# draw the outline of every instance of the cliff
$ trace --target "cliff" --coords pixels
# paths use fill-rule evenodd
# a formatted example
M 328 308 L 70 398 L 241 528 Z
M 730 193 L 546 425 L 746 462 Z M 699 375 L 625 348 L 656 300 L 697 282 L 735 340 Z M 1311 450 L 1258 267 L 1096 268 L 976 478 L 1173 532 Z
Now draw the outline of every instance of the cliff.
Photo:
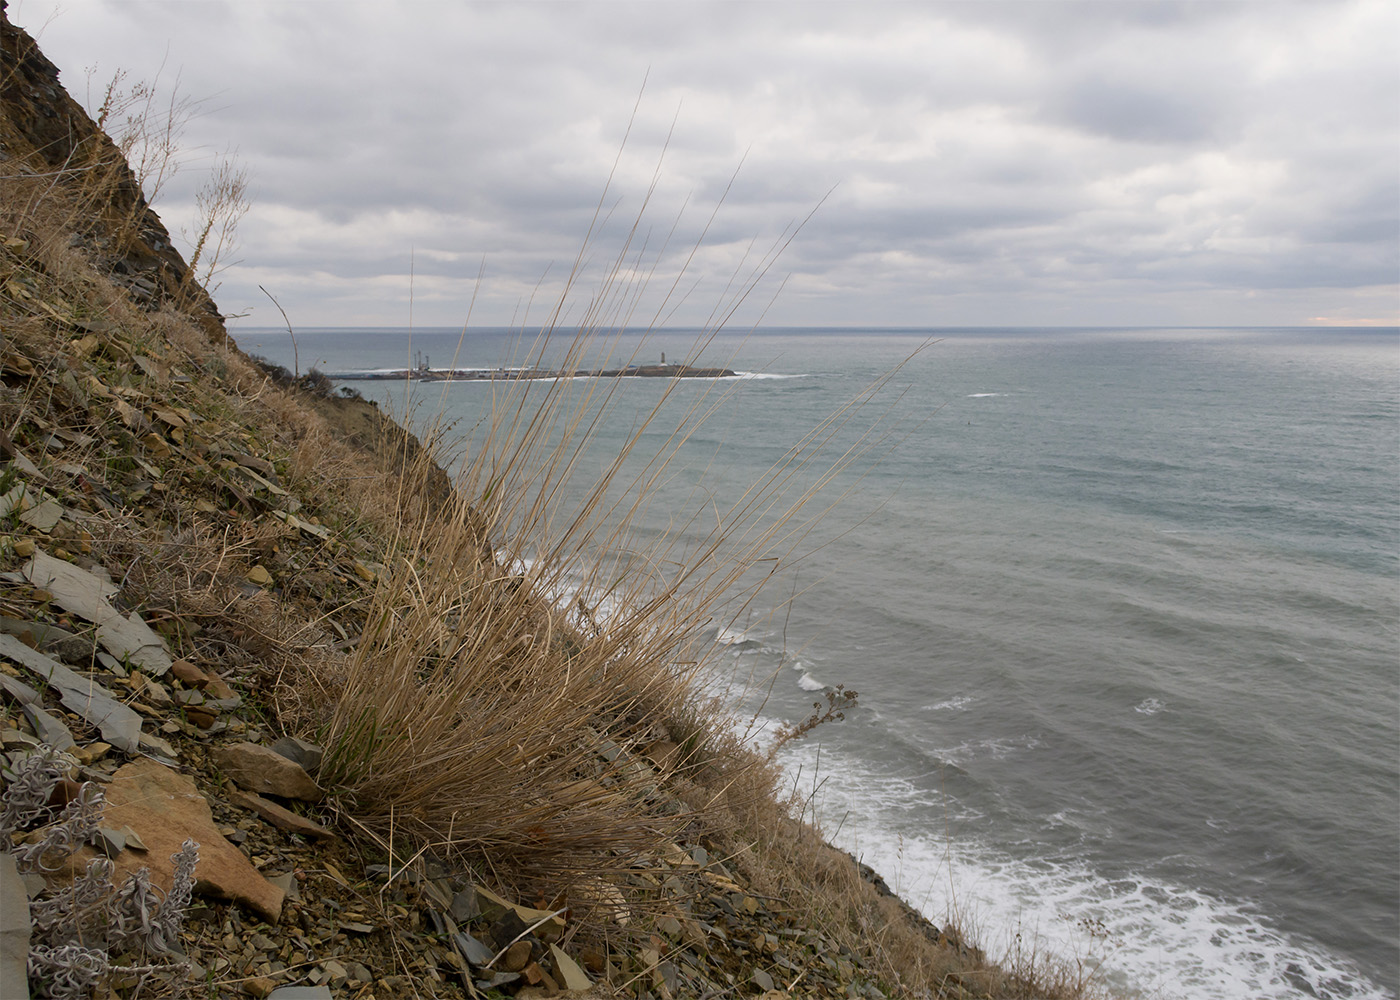
M 452 488 L 424 445 L 368 404 L 272 377 L 228 342 L 217 307 L 193 277 L 115 146 L 64 91 L 55 68 L 0 6 L 0 445 L 6 459 L 0 485 L 0 719 L 3 741 L 0 966 L 4 995 L 411 996 L 545 996 L 569 990 L 595 996 L 1016 996 L 1038 988 L 988 965 L 952 931 L 927 924 L 877 879 L 786 813 L 773 767 L 738 744 L 668 660 L 688 633 L 658 641 L 664 606 L 636 625 L 607 626 L 558 605 L 494 548 L 510 512 L 497 480 L 471 497 Z
M 151 210 L 136 177 L 121 152 L 60 84 L 58 70 L 40 51 L 35 40 L 9 22 L 5 3 L 0 2 L 0 60 L 4 67 L 0 85 L 4 114 L 0 119 L 0 169 L 6 173 L 6 184 L 37 193 L 41 185 L 53 185 L 64 192 L 60 207 L 70 214 L 66 227 L 71 244 L 82 249 L 92 265 L 142 303 L 158 308 L 160 304 L 180 300 L 183 313 L 212 340 L 221 342 L 225 336 L 221 316 L 207 293 L 194 282 L 159 217 Z

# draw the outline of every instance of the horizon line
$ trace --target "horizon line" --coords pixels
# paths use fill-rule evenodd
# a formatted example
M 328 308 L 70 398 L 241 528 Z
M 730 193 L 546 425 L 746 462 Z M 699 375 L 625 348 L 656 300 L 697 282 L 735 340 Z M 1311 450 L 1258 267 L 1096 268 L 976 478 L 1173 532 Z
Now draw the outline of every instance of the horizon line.
M 698 332 L 743 334 L 766 331 L 841 332 L 1005 331 L 1117 330 L 1307 330 L 1312 331 L 1343 330 L 1400 331 L 1400 321 L 1356 320 L 1357 321 L 1302 324 L 1067 324 L 1043 325 L 1015 324 L 1009 325 L 983 324 L 929 325 L 767 324 L 743 328 L 712 328 L 704 325 L 638 326 L 597 328 L 599 333 L 689 333 Z M 431 326 L 378 324 L 362 325 L 330 324 L 322 325 L 299 325 L 294 329 L 304 332 L 331 331 L 385 331 L 451 333 L 477 331 L 542 333 L 550 327 L 482 324 Z M 227 327 L 230 336 L 240 329 L 248 332 L 287 331 L 286 325 Z M 582 328 L 559 324 L 553 330 L 575 332 Z

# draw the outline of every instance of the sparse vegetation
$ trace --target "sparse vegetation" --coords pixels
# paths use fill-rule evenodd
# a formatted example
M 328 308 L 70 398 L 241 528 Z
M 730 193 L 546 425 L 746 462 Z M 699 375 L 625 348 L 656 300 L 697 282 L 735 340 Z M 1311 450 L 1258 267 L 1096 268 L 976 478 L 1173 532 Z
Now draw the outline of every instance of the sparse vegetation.
M 187 235 L 191 245 L 188 261 L 187 280 L 197 282 L 211 297 L 220 285 L 215 279 L 222 270 L 228 266 L 227 256 L 236 245 L 237 227 L 250 206 L 247 199 L 248 181 L 246 168 L 239 165 L 230 153 L 220 158 L 210 173 L 209 178 L 196 194 L 196 228 L 191 236 Z

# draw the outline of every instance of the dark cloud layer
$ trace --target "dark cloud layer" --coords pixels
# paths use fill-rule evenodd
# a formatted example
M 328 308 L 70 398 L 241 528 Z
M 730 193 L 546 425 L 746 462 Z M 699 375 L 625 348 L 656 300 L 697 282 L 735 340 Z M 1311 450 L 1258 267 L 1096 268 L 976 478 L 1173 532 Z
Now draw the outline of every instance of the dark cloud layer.
M 166 0 L 11 0 L 11 18 L 34 31 L 78 94 L 90 65 L 100 81 L 119 67 L 206 100 L 185 133 L 191 160 L 163 196 L 172 229 L 188 219 L 201 170 L 217 152 L 235 147 L 251 174 L 255 200 L 242 228 L 241 263 L 223 274 L 222 306 L 271 323 L 257 283 L 269 285 L 300 324 L 406 323 L 411 268 L 416 322 L 460 324 L 481 270 L 474 322 L 510 323 L 530 297 L 557 294 L 591 226 L 595 232 L 580 286 L 589 295 L 615 261 L 655 274 L 657 302 L 681 266 L 693 291 L 671 321 L 696 322 L 820 203 L 768 276 L 787 283 L 765 320 L 793 324 L 1280 323 L 1397 320 L 1400 76 L 1393 50 L 1400 10 L 1384 0 L 1313 3 L 638 3 L 290 4 L 265 0 L 189 3 Z

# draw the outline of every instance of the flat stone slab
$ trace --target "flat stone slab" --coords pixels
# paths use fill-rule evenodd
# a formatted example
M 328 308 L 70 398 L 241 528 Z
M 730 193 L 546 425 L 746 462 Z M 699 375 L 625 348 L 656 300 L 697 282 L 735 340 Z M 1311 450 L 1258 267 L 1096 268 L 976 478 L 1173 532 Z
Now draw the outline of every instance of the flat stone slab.
M 12 635 L 0 633 L 0 654 L 31 671 L 59 691 L 62 703 L 100 730 L 105 741 L 130 753 L 138 752 L 142 717 L 116 699 L 114 695 L 95 682 L 85 678 L 44 654 L 30 648 Z
M 37 505 L 25 511 L 19 515 L 20 520 L 39 531 L 48 532 L 62 519 L 65 512 L 63 507 L 53 499 L 45 499 Z
M 126 660 L 153 676 L 161 676 L 170 669 L 172 661 L 162 638 L 147 625 L 138 615 L 133 613 L 129 618 L 119 615 L 99 625 L 96 632 L 97 640 L 113 655 Z
M 229 800 L 235 804 L 251 810 L 273 825 L 288 832 L 299 834 L 316 839 L 334 839 L 336 834 L 323 826 L 257 794 L 235 789 L 228 796 Z
M 489 964 L 494 956 L 493 950 L 473 936 L 464 932 L 458 931 L 452 937 L 458 951 L 464 959 L 474 967 L 481 968 Z
M 172 662 L 163 640 L 137 615 L 123 616 L 109 601 L 120 589 L 108 579 L 53 557 L 39 549 L 22 568 L 23 577 L 34 586 L 49 591 L 59 606 L 96 624 L 98 641 L 116 657 L 125 659 L 152 675 L 161 676 L 169 670 Z
M 299 764 L 266 747 L 251 742 L 244 742 L 221 748 L 214 754 L 216 762 L 226 775 L 248 791 L 313 802 L 317 802 L 324 798 L 324 792 Z
M 591 980 L 578 964 L 555 944 L 550 944 L 548 948 L 550 957 L 553 963 L 556 982 L 566 991 L 586 991 L 592 987 Z
M 26 683 L 7 674 L 0 674 L 0 688 L 18 702 L 38 735 L 38 741 L 58 749 L 73 749 L 77 744 L 69 728 L 43 709 L 43 697 Z M 6 747 L 11 744 L 7 738 Z
M 119 614 L 109 601 L 120 590 L 113 582 L 38 550 L 22 568 L 23 575 L 28 582 L 53 594 L 55 602 L 68 611 L 96 624 L 100 624 Z
M 24 713 L 31 723 L 42 742 L 59 750 L 70 751 L 77 747 L 76 742 L 66 725 L 41 707 L 27 703 L 23 708 Z
M 269 882 L 234 845 L 228 842 L 215 827 L 208 802 L 196 789 L 193 780 L 157 762 L 143 759 L 120 768 L 106 787 L 103 826 L 115 829 L 130 827 L 147 850 L 132 850 L 130 838 L 113 860 L 116 870 L 114 882 L 143 867 L 149 867 L 153 883 L 168 893 L 173 883 L 172 855 L 178 853 L 187 838 L 199 843 L 196 893 L 241 903 L 275 925 L 279 919 L 284 898 L 283 890 Z M 86 847 L 71 858 L 69 875 L 82 871 L 94 853 Z

